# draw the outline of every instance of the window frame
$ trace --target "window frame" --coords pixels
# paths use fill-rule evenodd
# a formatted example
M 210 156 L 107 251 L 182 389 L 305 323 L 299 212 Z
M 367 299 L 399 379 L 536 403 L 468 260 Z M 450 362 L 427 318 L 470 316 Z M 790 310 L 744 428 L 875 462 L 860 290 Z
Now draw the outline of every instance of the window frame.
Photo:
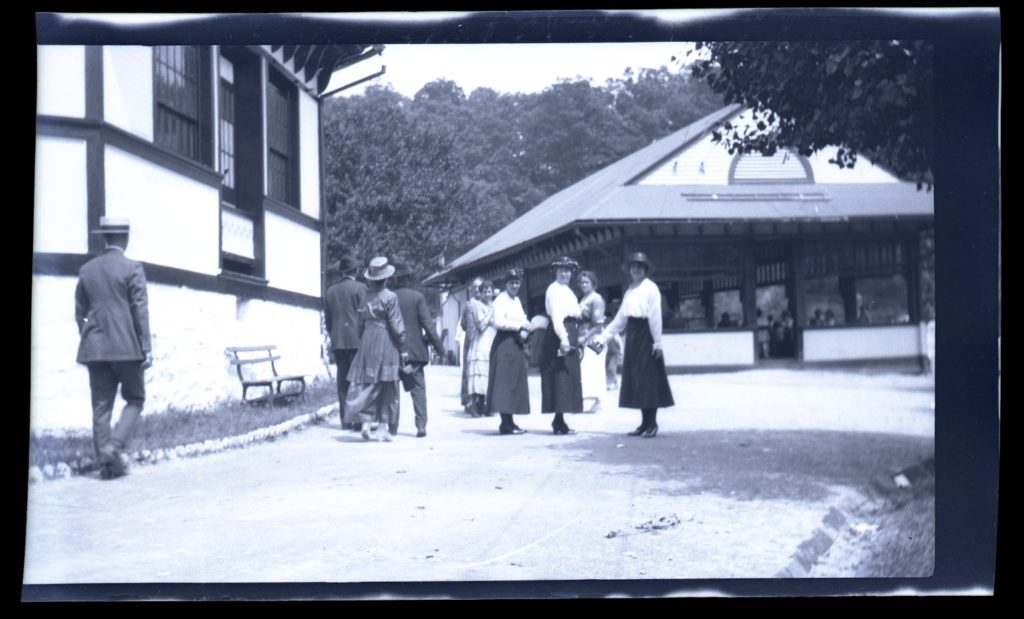
M 267 198 L 279 203 L 296 209 L 300 209 L 299 140 L 298 89 L 282 72 L 268 63 L 265 116 L 266 128 L 265 150 L 266 158 Z M 288 153 L 280 150 L 275 130 L 282 126 L 278 114 L 281 108 L 277 103 L 283 100 L 286 123 L 282 127 L 286 134 Z M 285 160 L 284 173 L 286 177 L 283 195 L 275 176 L 281 173 L 274 166 L 274 157 Z M 285 93 L 285 97 L 278 96 L 277 92 Z
M 213 72 L 211 64 L 213 57 L 209 46 L 191 45 L 165 45 L 153 46 L 151 59 L 152 63 L 153 97 L 152 111 L 153 125 L 153 145 L 188 160 L 210 167 L 214 164 L 213 120 L 216 114 L 213 108 L 212 80 Z M 161 58 L 161 50 L 170 48 L 194 49 L 196 53 L 195 86 L 196 111 L 194 118 L 167 98 L 163 97 L 160 76 L 161 66 L 168 66 Z M 161 120 L 164 114 L 191 123 L 195 126 L 195 144 L 193 152 L 185 152 L 179 147 L 181 143 L 179 139 L 169 139 L 172 133 L 163 131 Z

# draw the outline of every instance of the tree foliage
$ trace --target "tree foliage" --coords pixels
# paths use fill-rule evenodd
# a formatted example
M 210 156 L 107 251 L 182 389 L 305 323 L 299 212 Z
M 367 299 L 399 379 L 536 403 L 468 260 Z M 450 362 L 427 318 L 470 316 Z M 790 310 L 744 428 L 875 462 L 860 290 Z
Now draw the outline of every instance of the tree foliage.
M 831 162 L 840 167 L 854 167 L 859 152 L 900 177 L 924 186 L 932 187 L 933 127 L 932 99 L 933 53 L 929 41 L 826 41 L 720 42 L 698 43 L 696 47 L 709 57 L 693 62 L 691 73 L 724 97 L 727 104 L 737 102 L 753 109 L 755 127 L 742 134 L 735 125 L 724 124 L 717 136 L 732 152 L 759 152 L 769 155 L 781 147 L 794 148 L 805 156 L 829 146 L 839 146 L 838 155 Z
M 456 83 L 441 79 L 425 85 L 411 100 L 385 87 L 371 87 L 362 95 L 328 101 L 324 111 L 326 211 L 329 262 L 350 251 L 364 259 L 381 254 L 410 267 L 419 279 L 437 270 L 442 261 L 457 257 L 554 193 L 647 144 L 719 108 L 723 103 L 708 87 L 687 75 L 662 69 L 625 74 L 598 87 L 585 80 L 562 81 L 536 94 L 501 94 L 489 89 L 478 89 L 467 95 Z

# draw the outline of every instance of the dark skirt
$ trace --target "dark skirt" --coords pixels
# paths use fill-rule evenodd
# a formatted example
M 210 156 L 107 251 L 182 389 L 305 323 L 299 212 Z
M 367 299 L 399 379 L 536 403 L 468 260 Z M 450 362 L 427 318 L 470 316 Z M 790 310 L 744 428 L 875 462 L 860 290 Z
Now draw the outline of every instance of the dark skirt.
M 486 398 L 487 411 L 492 413 L 515 414 L 530 414 L 529 394 L 527 378 L 527 359 L 523 344 L 520 340 L 517 331 L 498 330 L 495 336 L 490 355 L 488 390 Z
M 573 348 L 565 356 L 559 356 L 560 339 L 551 326 L 547 329 L 543 340 L 539 363 L 542 391 L 542 413 L 571 413 L 583 411 L 580 357 L 580 346 L 578 338 L 578 321 L 574 319 L 566 319 L 564 323 L 567 330 L 570 344 Z
M 675 404 L 669 385 L 663 356 L 656 359 L 653 355 L 653 340 L 647 319 L 630 317 L 627 323 L 621 388 L 620 389 L 619 407 L 637 409 L 670 407 Z

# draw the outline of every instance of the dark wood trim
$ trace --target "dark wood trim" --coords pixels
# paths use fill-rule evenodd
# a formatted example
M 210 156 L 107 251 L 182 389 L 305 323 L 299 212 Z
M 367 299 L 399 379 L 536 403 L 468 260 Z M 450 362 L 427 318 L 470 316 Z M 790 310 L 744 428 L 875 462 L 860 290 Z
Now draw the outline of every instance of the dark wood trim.
M 219 190 L 221 179 L 220 175 L 211 167 L 178 154 L 141 138 L 124 130 L 109 124 L 105 123 L 102 128 L 105 142 L 191 179 Z
M 832 326 L 813 326 L 809 325 L 801 326 L 800 329 L 804 331 L 823 331 L 849 329 L 878 328 L 901 327 L 913 327 L 918 328 L 921 323 L 909 322 L 907 323 L 897 323 L 893 324 L 887 323 L 845 324 L 839 324 Z
M 95 132 L 86 142 L 87 202 L 87 247 L 90 252 L 99 253 L 104 249 L 104 242 L 101 235 L 93 234 L 90 231 L 98 228 L 100 219 L 105 213 L 105 145 L 101 132 Z
M 212 168 L 177 154 L 104 121 L 47 116 L 38 116 L 37 121 L 37 133 L 51 137 L 69 137 L 79 139 L 95 139 L 103 144 L 109 144 L 165 168 L 194 180 L 215 188 L 220 187 L 220 175 Z M 93 173 L 90 169 L 90 180 Z
M 674 375 L 684 374 L 730 372 L 745 371 L 775 367 L 800 370 L 807 369 L 838 369 L 842 368 L 853 369 L 873 369 L 889 371 L 902 369 L 915 371 L 919 373 L 925 371 L 927 356 L 910 356 L 909 357 L 871 358 L 827 361 L 798 361 L 787 359 L 778 359 L 768 360 L 767 363 L 758 362 L 748 365 L 695 365 L 691 366 L 671 365 L 666 367 L 667 373 Z
M 85 118 L 100 120 L 104 118 L 104 95 L 103 90 L 104 84 L 103 47 L 96 45 L 86 45 L 85 50 Z
M 300 211 L 295 207 L 288 205 L 282 203 L 269 197 L 264 197 L 264 208 L 266 212 L 272 213 L 283 217 L 310 229 L 321 232 L 321 221 L 306 214 Z
M 246 299 L 256 299 L 319 310 L 322 306 L 321 298 L 295 292 L 267 286 L 262 279 L 236 274 L 207 275 L 172 267 L 143 262 L 148 282 L 174 286 L 182 286 L 195 290 L 233 295 Z M 33 253 L 33 275 L 46 275 L 76 277 L 81 266 L 97 254 Z
M 662 331 L 663 335 L 678 335 L 701 334 L 730 333 L 756 333 L 756 328 L 741 326 L 739 327 L 711 328 L 692 329 L 674 328 L 665 327 Z

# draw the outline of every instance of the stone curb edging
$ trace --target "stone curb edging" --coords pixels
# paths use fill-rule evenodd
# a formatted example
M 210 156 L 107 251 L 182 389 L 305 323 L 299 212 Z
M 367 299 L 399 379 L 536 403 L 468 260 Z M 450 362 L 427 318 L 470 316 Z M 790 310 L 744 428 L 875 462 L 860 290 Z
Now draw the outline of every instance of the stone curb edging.
M 166 461 L 220 452 L 228 449 L 241 448 L 259 442 L 275 439 L 301 427 L 324 420 L 337 412 L 340 405 L 335 403 L 326 405 L 316 411 L 295 417 L 275 425 L 257 429 L 245 434 L 155 450 L 141 449 L 129 455 L 121 455 L 131 464 L 155 464 L 161 461 Z M 32 466 L 29 470 L 29 483 L 36 483 L 56 479 L 64 479 L 96 469 L 92 458 L 86 457 L 76 462 L 68 462 L 48 463 L 42 466 Z
M 809 538 L 800 543 L 786 566 L 775 575 L 779 578 L 804 578 L 811 577 L 811 569 L 828 550 L 843 531 L 855 511 L 867 505 L 879 506 L 890 499 L 903 488 L 897 478 L 904 477 L 902 481 L 910 487 L 927 474 L 934 474 L 934 458 L 929 458 L 923 461 L 889 475 L 879 475 L 868 484 L 857 496 L 842 500 L 837 506 L 831 507 L 822 520 L 821 526 L 815 529 Z

